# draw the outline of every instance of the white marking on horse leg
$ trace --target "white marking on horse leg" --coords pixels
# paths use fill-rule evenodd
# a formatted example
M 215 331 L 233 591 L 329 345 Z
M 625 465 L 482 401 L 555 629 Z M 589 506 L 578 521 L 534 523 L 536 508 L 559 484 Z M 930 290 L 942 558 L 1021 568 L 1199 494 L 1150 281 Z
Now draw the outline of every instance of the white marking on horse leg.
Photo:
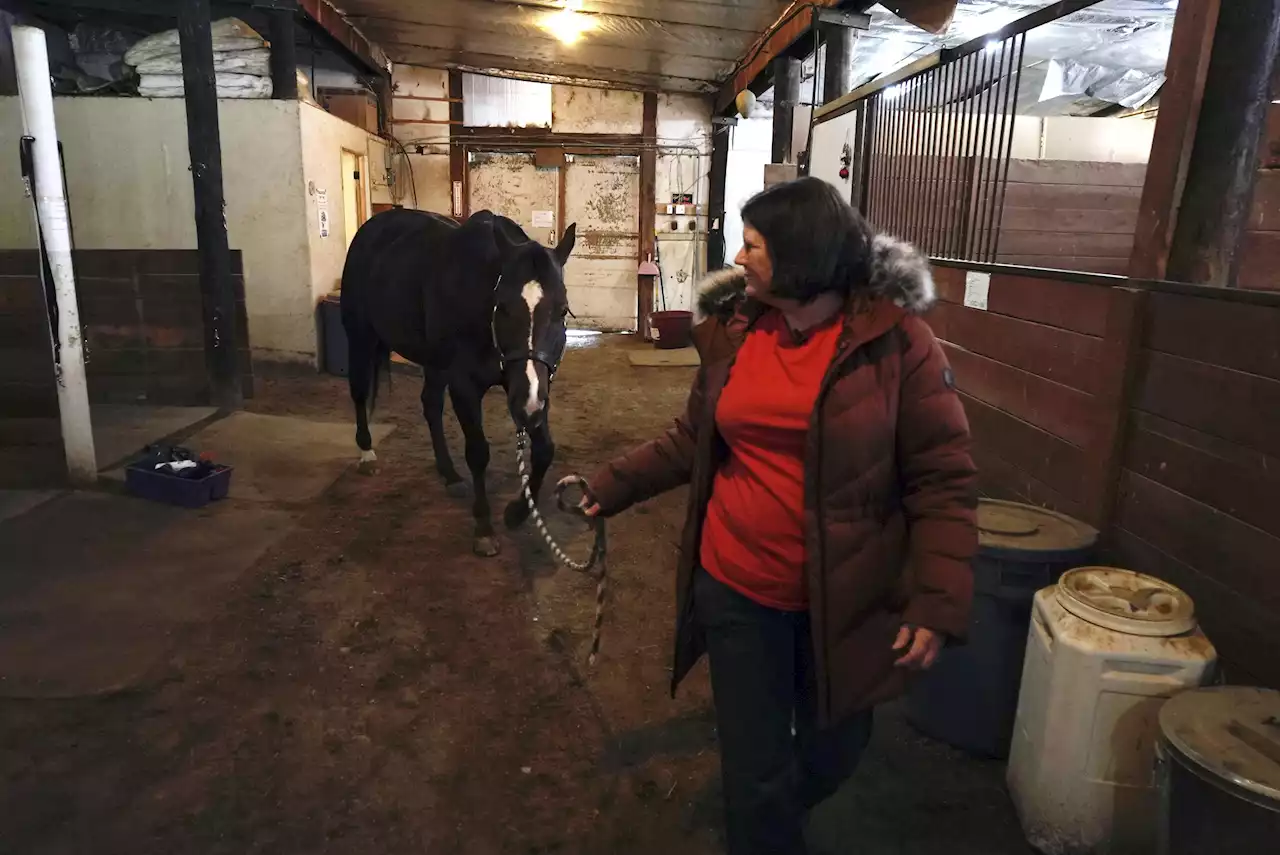
M 531 416 L 540 410 L 542 406 L 538 396 L 539 383 L 534 361 L 529 359 L 526 364 L 526 376 L 529 385 L 528 398 L 525 407 L 526 415 Z
M 367 450 L 362 450 L 360 458 L 361 463 L 373 462 L 377 460 L 377 456 L 374 450 L 371 449 Z
M 528 338 L 528 348 L 531 355 L 533 350 L 534 328 L 534 315 L 536 307 L 543 297 L 543 289 L 537 281 L 530 281 L 523 286 L 522 295 L 528 308 L 529 317 Z M 532 416 L 543 407 L 538 395 L 539 385 L 534 361 L 530 359 L 526 364 L 526 376 L 529 385 L 528 398 L 525 407 L 526 416 Z

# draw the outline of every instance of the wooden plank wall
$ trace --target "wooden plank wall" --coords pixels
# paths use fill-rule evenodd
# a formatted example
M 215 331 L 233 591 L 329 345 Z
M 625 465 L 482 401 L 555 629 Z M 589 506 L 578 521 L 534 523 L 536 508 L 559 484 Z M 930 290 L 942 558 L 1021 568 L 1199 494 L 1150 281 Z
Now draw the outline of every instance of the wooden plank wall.
M 1120 563 L 1178 584 L 1194 598 L 1204 626 L 1228 664 L 1230 680 L 1280 686 L 1280 354 L 1280 300 L 1268 305 L 1165 293 L 1148 294 L 1141 354 L 1130 401 L 1127 438 L 1110 542 Z
M 74 253 L 80 313 L 85 332 L 88 386 L 91 403 L 174 405 L 208 405 L 211 399 L 205 355 L 205 330 L 196 251 L 181 250 L 87 250 Z M 0 474 L 11 487 L 20 483 L 51 483 L 50 474 L 64 475 L 59 418 L 45 307 L 35 251 L 0 251 Z M 241 254 L 235 250 L 232 261 L 237 298 L 240 354 L 246 398 L 253 392 Z M 24 465 L 5 466 L 6 454 Z
M 1241 247 L 1237 283 L 1240 288 L 1280 291 L 1280 104 L 1273 103 L 1270 108 L 1264 139 L 1261 143 L 1250 222 Z M 1273 84 L 1273 98 L 1280 99 L 1280 85 Z
M 965 271 L 956 267 L 934 267 L 940 302 L 927 317 L 951 361 L 973 430 L 983 495 L 1034 503 L 1085 519 L 1088 496 L 1086 449 L 1093 435 L 1094 399 L 1100 377 L 1099 366 L 1108 305 L 1106 290 L 1086 285 L 1013 275 L 991 275 L 988 311 L 964 308 Z
M 0 488 L 35 487 L 63 483 L 66 477 L 56 386 L 47 321 L 43 321 L 45 311 L 42 286 L 38 276 L 19 273 L 0 267 Z
M 992 214 L 999 202 L 998 190 L 980 181 L 997 177 L 1001 166 L 979 158 L 898 156 L 873 159 L 870 209 L 874 225 L 912 241 L 937 256 L 982 260 L 991 228 L 1000 227 L 995 261 L 1004 264 L 1111 274 L 1127 273 L 1146 168 L 1144 164 L 1015 159 L 1008 162 L 1008 180 L 1000 214 Z
M 972 427 L 983 494 L 1050 507 L 1098 525 L 1103 530 L 1104 560 L 1164 578 L 1184 588 L 1195 599 L 1203 627 L 1219 649 L 1231 679 L 1280 687 L 1280 429 L 1280 298 L 1137 283 L 1026 270 L 991 274 L 988 311 L 963 307 L 965 270 L 950 266 L 934 266 L 941 303 L 927 316 L 950 358 Z M 1132 349 L 1125 350 L 1122 318 L 1136 307 Z
M 1125 274 L 1133 244 L 1139 204 L 1146 171 L 1145 164 L 1012 159 L 1001 220 L 998 263 L 1109 274 Z

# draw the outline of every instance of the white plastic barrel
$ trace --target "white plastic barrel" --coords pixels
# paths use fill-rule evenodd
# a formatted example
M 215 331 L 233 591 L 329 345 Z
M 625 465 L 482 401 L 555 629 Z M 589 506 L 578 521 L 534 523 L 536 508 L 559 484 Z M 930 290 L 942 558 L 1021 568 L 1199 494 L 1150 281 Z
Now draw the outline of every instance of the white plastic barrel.
M 1117 568 L 1085 567 L 1065 573 L 1058 584 L 1036 593 L 1008 768 L 1008 785 L 1029 843 L 1047 855 L 1153 852 L 1157 836 L 1159 804 L 1154 757 L 1159 731 L 1158 716 L 1165 699 L 1185 689 L 1202 685 L 1213 673 L 1216 651 L 1195 624 L 1193 604 L 1183 591 L 1159 579 Z

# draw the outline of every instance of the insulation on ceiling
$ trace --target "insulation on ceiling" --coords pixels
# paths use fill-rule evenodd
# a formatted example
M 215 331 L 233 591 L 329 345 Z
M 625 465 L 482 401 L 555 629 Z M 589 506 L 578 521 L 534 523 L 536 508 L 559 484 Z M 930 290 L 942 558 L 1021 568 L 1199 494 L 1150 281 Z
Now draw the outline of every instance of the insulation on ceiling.
M 1098 4 L 1028 32 L 1017 111 L 1040 115 L 1090 115 L 1111 104 L 1136 110 L 1151 100 L 1162 87 L 1177 0 L 1104 0 Z M 853 78 L 860 85 L 923 57 L 980 38 L 1051 4 L 1042 0 L 959 0 L 951 25 L 944 34 L 932 35 L 895 16 L 883 5 L 873 6 L 871 30 L 862 33 L 855 50 Z

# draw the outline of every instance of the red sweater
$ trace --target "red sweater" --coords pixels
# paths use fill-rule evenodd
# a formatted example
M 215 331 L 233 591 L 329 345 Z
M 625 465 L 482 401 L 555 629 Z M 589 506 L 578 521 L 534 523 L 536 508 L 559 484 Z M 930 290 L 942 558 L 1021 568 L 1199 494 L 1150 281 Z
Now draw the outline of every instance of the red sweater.
M 780 610 L 799 611 L 808 608 L 804 522 L 804 456 L 807 434 L 821 383 L 835 355 L 841 324 L 836 320 L 810 333 L 802 343 L 795 343 L 780 312 L 772 311 L 761 317 L 743 342 L 716 409 L 716 426 L 730 453 L 716 475 L 701 542 L 701 563 L 713 577 L 760 604 Z

